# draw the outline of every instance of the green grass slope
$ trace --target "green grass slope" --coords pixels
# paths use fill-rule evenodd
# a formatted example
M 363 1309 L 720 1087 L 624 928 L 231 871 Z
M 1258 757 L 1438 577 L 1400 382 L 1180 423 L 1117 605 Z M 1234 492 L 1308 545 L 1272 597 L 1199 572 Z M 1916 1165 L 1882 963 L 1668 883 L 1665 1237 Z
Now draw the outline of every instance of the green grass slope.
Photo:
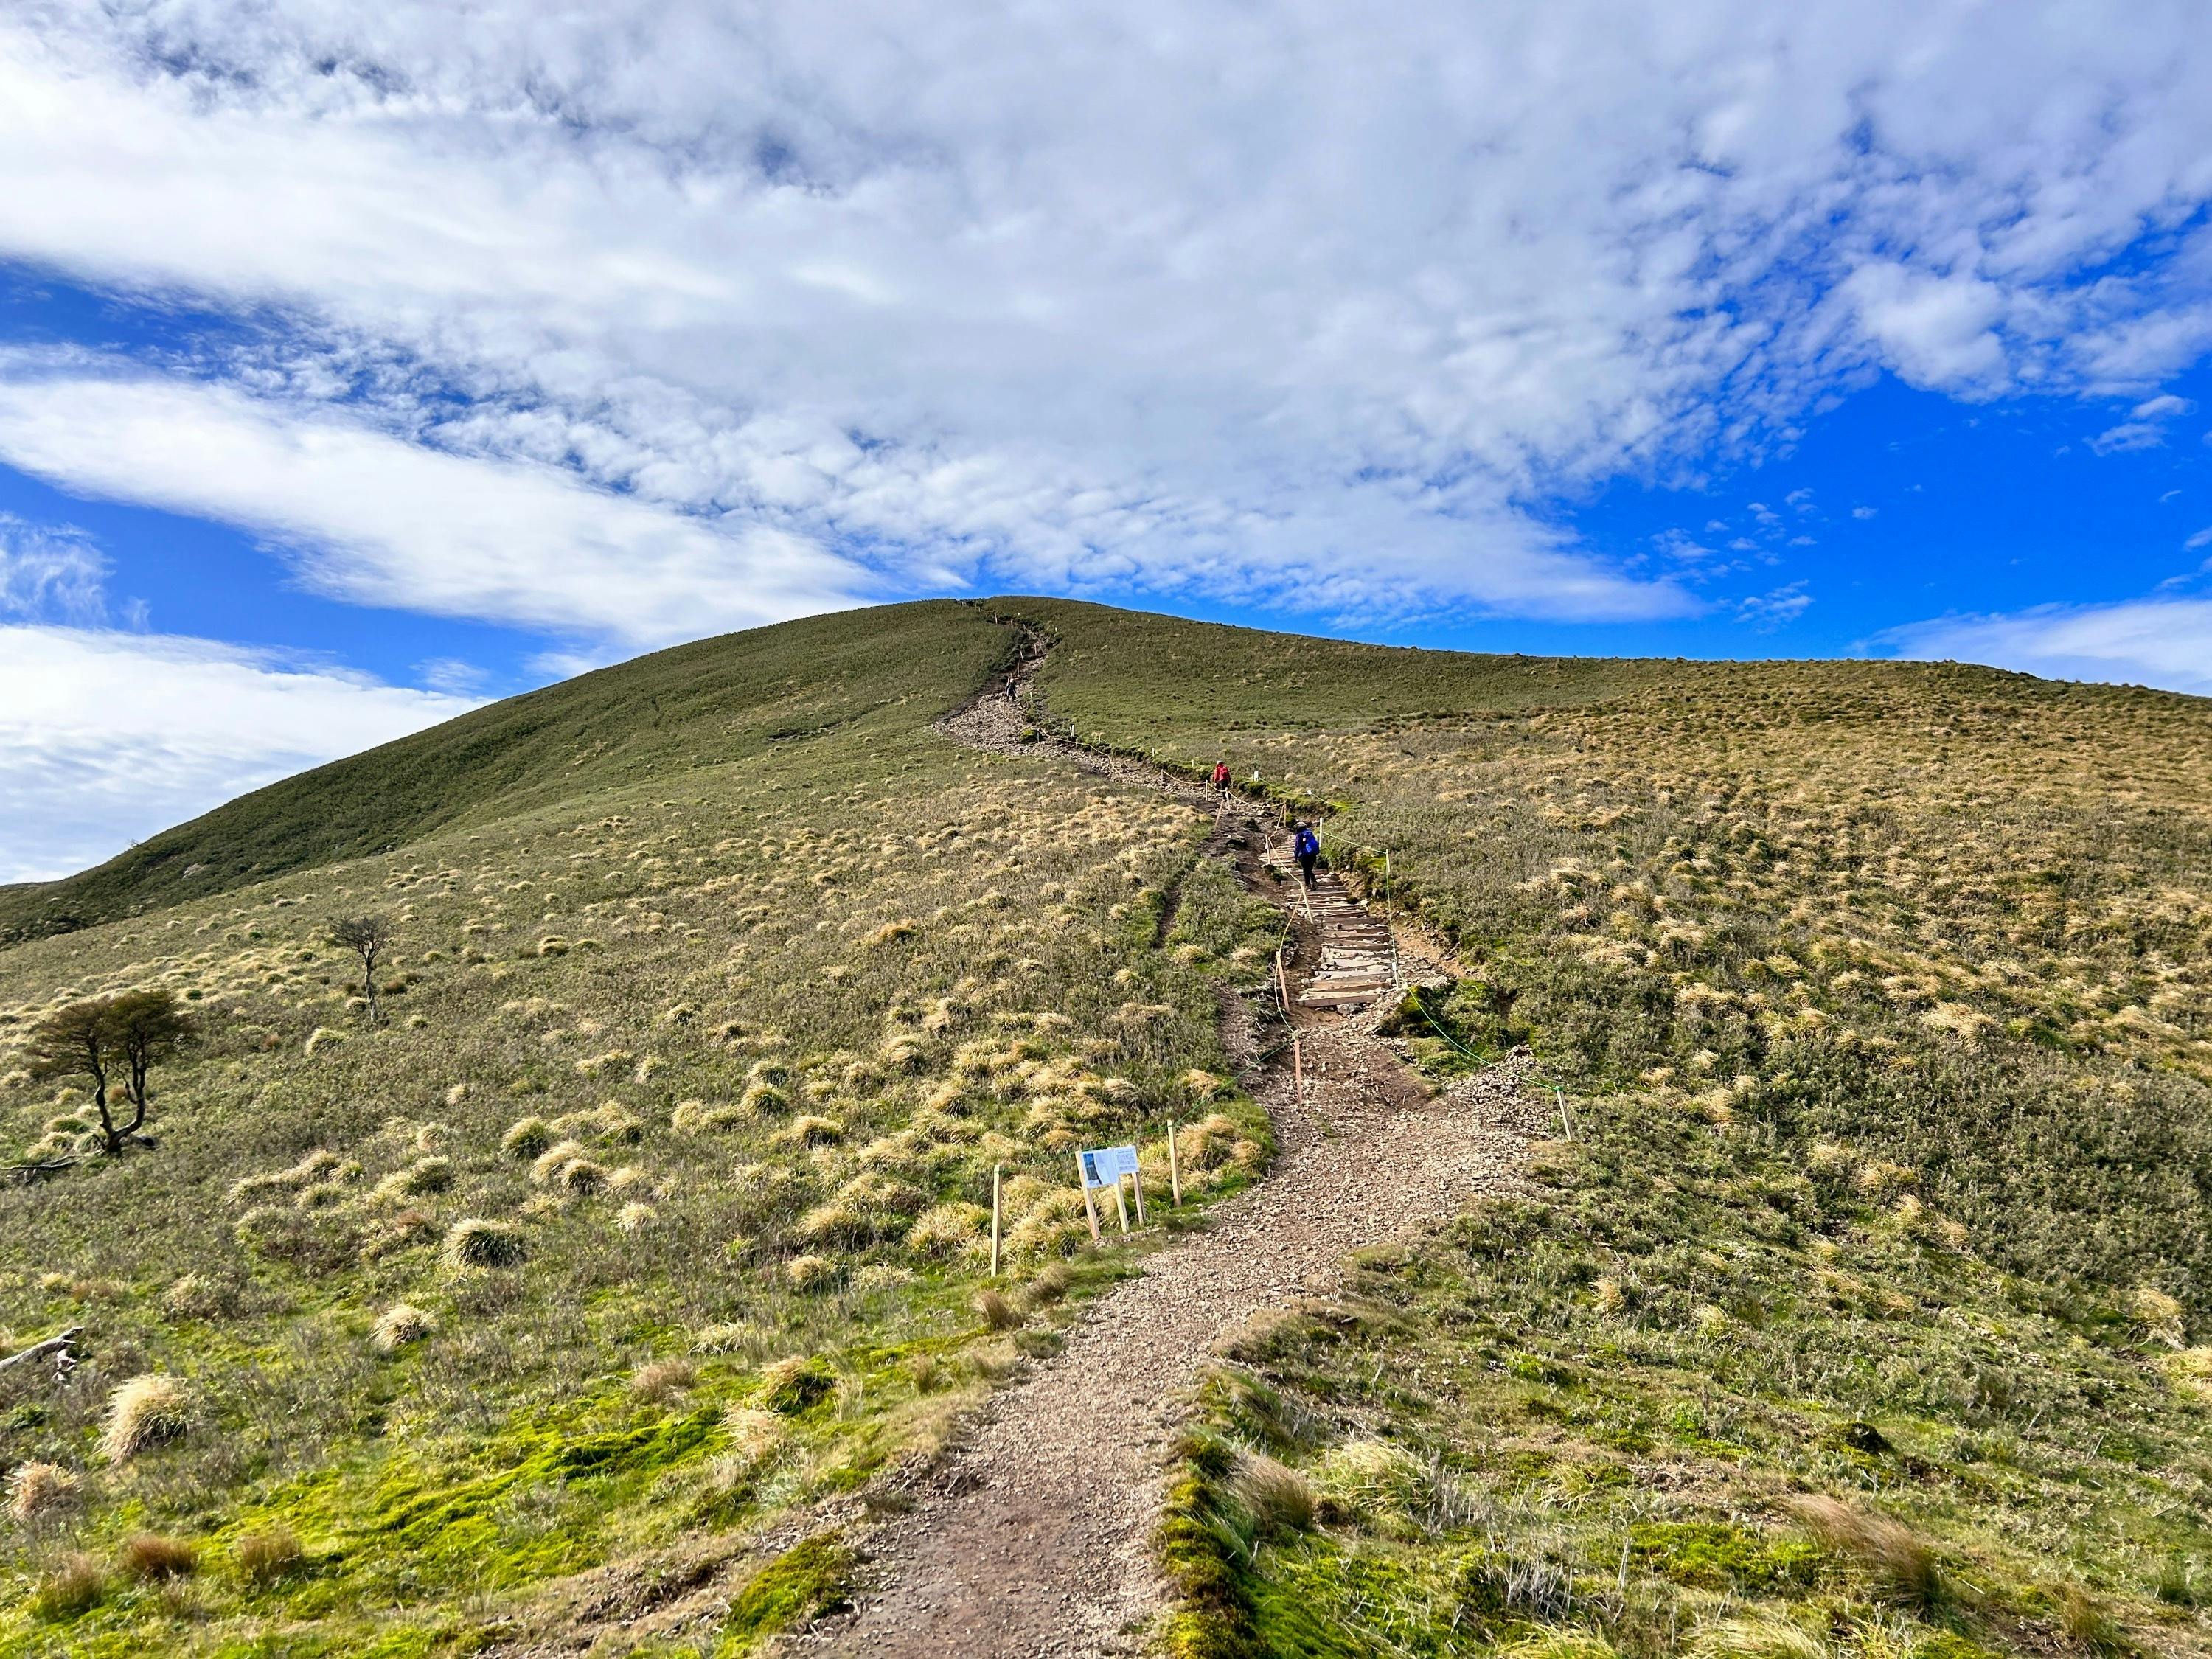
M 836 729 L 878 711 L 968 685 L 1004 647 L 1004 635 L 965 605 L 943 601 L 831 615 L 676 647 L 495 704 L 429 730 L 284 780 L 153 837 L 95 868 L 58 882 L 0 887 L 0 945 L 217 893 L 295 869 L 395 849 L 441 828 L 495 819 L 611 786 L 761 754 L 769 744 Z
M 294 871 L 0 952 L 0 1139 L 10 1157 L 82 1148 L 82 1094 L 29 1079 L 14 1054 L 41 1014 L 70 998 L 148 984 L 171 988 L 204 1019 L 206 1044 L 156 1077 L 155 1146 L 0 1193 L 0 1351 L 82 1324 L 88 1358 L 63 1384 L 28 1367 L 0 1376 L 0 1651 L 40 1653 L 457 1653 L 604 1622 L 611 1642 L 644 1641 L 656 1601 L 697 1585 L 716 1610 L 677 1620 L 707 1650 L 744 1653 L 839 1595 L 853 1495 L 885 1492 L 985 1391 L 1051 1348 L 1068 1304 L 1120 1268 L 1090 1256 L 1069 1148 L 1133 1139 L 1164 1182 L 1169 1120 L 1194 1204 L 1244 1182 L 1265 1157 L 1265 1124 L 1225 1082 L 1215 1026 L 1218 988 L 1256 979 L 1275 935 L 1217 866 L 1194 864 L 1199 815 L 1043 762 L 994 761 L 951 747 L 927 723 L 981 684 L 1009 637 L 965 607 L 938 605 L 746 635 L 599 676 L 605 708 L 569 686 L 562 744 L 516 764 L 526 787 L 500 799 L 450 728 L 410 751 L 450 761 L 448 793 L 402 800 L 443 824 L 390 854 L 330 860 L 299 795 L 240 823 L 307 826 L 269 844 Z M 368 1027 L 327 921 L 376 908 L 398 923 L 383 1024 Z M 143 1449 L 112 1438 L 144 1377 L 179 1397 Z M 1006 1273 L 984 1304 L 993 1172 L 1004 1177 Z M 682 694 L 689 726 L 653 726 L 636 711 Z M 567 772 L 586 738 L 605 742 L 591 777 Z M 368 790 L 392 750 L 349 764 Z
M 1162 1547 L 1183 1599 L 1164 1641 L 1183 1655 L 1786 1654 L 1806 1659 L 2207 1651 L 2212 1555 L 2212 703 L 1945 665 L 1572 661 L 1395 651 L 1026 599 L 822 618 L 641 659 L 266 791 L 177 831 L 166 862 L 106 866 L 68 891 L 93 926 L 0 950 L 0 1136 L 10 1150 L 74 1145 L 82 1103 L 9 1058 L 33 1019 L 72 995 L 162 983 L 207 1013 L 211 1041 L 158 1081 L 158 1147 L 0 1194 L 0 1345 L 84 1323 L 94 1357 L 64 1385 L 0 1376 L 0 1462 L 21 1515 L 0 1525 L 0 1650 L 453 1654 L 579 1628 L 609 1652 L 750 1653 L 841 1590 L 849 1505 L 886 1503 L 963 1408 L 1053 1344 L 1067 1302 L 1118 1270 L 1090 1253 L 1062 1166 L 1071 1145 L 1133 1138 L 1211 1194 L 1248 1180 L 1266 1156 L 1254 1109 L 1220 1081 L 1214 1000 L 1267 959 L 1267 922 L 1196 849 L 1192 814 L 1048 762 L 963 754 L 927 728 L 1003 659 L 1012 617 L 1055 637 L 1042 683 L 1054 718 L 1088 739 L 1328 804 L 1328 853 L 1460 951 L 1466 975 L 1396 1012 L 1411 1050 L 1440 1081 L 1525 1042 L 1567 1106 L 1522 1196 L 1352 1262 L 1343 1291 L 1248 1332 L 1194 1401 Z M 389 1024 L 365 1029 L 324 922 L 376 906 L 404 927 Z M 101 1450 L 118 1388 L 150 1372 L 181 1389 L 180 1432 L 128 1456 Z M 978 1212 L 995 1164 L 1008 1178 L 1011 1277 L 982 1308 Z M 494 1223 L 519 1261 L 464 1261 L 471 1221 Z M 184 895 L 179 860 L 214 853 L 227 890 Z
M 2212 1305 L 2212 702 L 1936 664 L 1575 664 L 1409 653 L 1184 625 L 1048 601 L 1006 604 L 1063 640 L 1043 676 L 1055 714 L 1088 738 L 1197 769 L 1220 757 L 1288 799 L 1336 802 L 1325 841 L 1415 919 L 1458 945 L 1468 976 L 1395 1016 L 1440 1079 L 1527 1042 L 1567 1102 L 1532 1195 L 1358 1262 L 1344 1293 L 1250 1332 L 1212 1376 L 1186 1449 L 1168 1549 L 1188 1599 L 1176 1638 L 1188 1654 L 1402 1655 L 1515 1651 L 1834 1655 L 2204 1651 L 2212 1578 L 2205 1337 Z

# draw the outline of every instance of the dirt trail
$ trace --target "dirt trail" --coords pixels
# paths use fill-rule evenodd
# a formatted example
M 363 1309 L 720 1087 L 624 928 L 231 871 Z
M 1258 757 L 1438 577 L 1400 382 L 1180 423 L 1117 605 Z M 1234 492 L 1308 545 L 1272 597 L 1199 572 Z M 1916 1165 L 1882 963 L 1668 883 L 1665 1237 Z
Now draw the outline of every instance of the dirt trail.
M 1224 1038 L 1276 1127 L 1280 1153 L 1264 1182 L 1212 1209 L 1207 1227 L 1151 1255 L 1143 1273 L 1094 1303 L 1058 1355 L 998 1397 L 908 1514 L 879 1528 L 868 1541 L 870 1589 L 849 1617 L 800 1641 L 838 1654 L 1000 1659 L 1138 1654 L 1166 1595 L 1149 1551 L 1163 1497 L 1163 1462 L 1180 1395 L 1219 1340 L 1261 1311 L 1334 1288 L 1346 1253 L 1454 1214 L 1477 1194 L 1514 1188 L 1528 1139 L 1542 1131 L 1541 1107 L 1517 1097 L 1522 1066 L 1513 1061 L 1435 1097 L 1365 1022 L 1302 1002 L 1296 1018 L 1307 1073 L 1299 1099 L 1286 1065 L 1261 1066 L 1258 1016 L 1232 999 Z M 939 725 L 955 740 L 995 753 L 1054 754 L 1083 769 L 1162 791 L 1216 814 L 1212 792 L 1138 762 L 1094 754 L 1049 737 L 1022 742 L 1026 714 L 1002 683 Z M 1235 860 L 1246 879 L 1299 921 L 1303 960 L 1328 961 L 1328 927 L 1291 884 L 1261 878 L 1261 858 L 1281 859 L 1255 810 L 1240 801 L 1218 817 L 1207 854 Z M 1352 894 L 1333 884 L 1326 908 L 1354 950 L 1370 945 L 1376 921 Z M 1033 643 L 1011 678 L 1026 694 L 1042 653 Z M 1294 1001 L 1309 988 L 1304 969 L 1292 981 Z

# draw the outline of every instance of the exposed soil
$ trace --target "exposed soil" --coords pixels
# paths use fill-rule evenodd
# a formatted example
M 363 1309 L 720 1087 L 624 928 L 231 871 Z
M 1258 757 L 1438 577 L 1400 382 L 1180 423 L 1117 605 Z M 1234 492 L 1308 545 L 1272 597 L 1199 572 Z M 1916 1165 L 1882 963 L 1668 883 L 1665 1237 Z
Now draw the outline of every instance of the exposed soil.
M 1285 839 L 1253 807 L 1132 759 L 1096 754 L 1032 730 L 1026 701 L 1042 647 L 1032 638 L 1010 678 L 939 724 L 954 740 L 996 753 L 1052 754 L 1093 772 L 1164 792 L 1217 818 L 1204 854 L 1232 861 L 1250 886 L 1284 908 L 1299 932 L 1289 984 L 1304 1087 L 1297 1089 L 1273 1004 L 1228 998 L 1224 1038 L 1249 1087 L 1274 1121 L 1279 1153 L 1264 1182 L 1212 1208 L 1206 1226 L 1148 1255 L 1142 1273 L 1091 1304 L 1058 1354 L 996 1397 L 957 1450 L 938 1466 L 911 1512 L 881 1524 L 866 1541 L 868 1587 L 850 1614 L 795 1638 L 801 1646 L 867 1656 L 1103 1656 L 1140 1653 L 1165 1598 L 1149 1548 L 1163 1501 L 1163 1462 L 1182 1396 L 1216 1346 L 1256 1315 L 1334 1288 L 1348 1252 L 1452 1216 L 1476 1195 L 1515 1189 L 1528 1140 L 1544 1132 L 1542 1105 L 1518 1098 L 1524 1063 L 1515 1060 L 1438 1095 L 1414 1074 L 1365 1015 L 1303 1006 L 1312 973 L 1334 957 L 1324 909 L 1361 940 L 1371 939 L 1376 920 L 1339 884 L 1318 909 L 1280 872 Z M 1402 958 L 1402 942 L 1392 960 L 1411 977 L 1438 965 Z

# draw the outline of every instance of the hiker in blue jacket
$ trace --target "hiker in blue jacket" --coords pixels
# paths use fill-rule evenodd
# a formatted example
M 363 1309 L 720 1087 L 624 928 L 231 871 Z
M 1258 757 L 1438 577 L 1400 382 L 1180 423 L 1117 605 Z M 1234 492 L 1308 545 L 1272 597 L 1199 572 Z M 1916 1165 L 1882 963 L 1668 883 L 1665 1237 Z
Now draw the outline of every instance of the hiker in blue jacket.
M 1316 885 L 1316 866 L 1322 848 L 1317 834 L 1310 823 L 1301 822 L 1297 828 L 1293 849 L 1306 887 L 1312 888 Z

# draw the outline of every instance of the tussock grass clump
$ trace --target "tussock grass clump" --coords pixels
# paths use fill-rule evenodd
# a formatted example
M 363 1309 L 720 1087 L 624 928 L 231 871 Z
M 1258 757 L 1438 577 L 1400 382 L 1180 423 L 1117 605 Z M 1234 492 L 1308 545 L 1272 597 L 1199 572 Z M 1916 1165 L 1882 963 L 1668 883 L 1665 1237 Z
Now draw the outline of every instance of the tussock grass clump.
M 544 1117 L 531 1115 L 517 1121 L 506 1130 L 501 1139 L 501 1149 L 508 1157 L 520 1160 L 535 1159 L 552 1146 L 556 1138 Z
M 835 1390 L 836 1379 L 821 1359 L 803 1356 L 788 1356 L 765 1367 L 761 1374 L 759 1399 L 765 1409 L 786 1417 L 800 1414 L 814 1407 Z
M 574 1139 L 564 1139 L 556 1142 L 533 1158 L 530 1172 L 532 1182 L 539 1186 L 559 1185 L 562 1172 L 568 1164 L 586 1158 L 588 1149 Z
M 29 1601 L 33 1615 L 48 1622 L 63 1622 L 88 1612 L 105 1600 L 107 1588 L 107 1571 L 96 1556 L 76 1551 L 64 1557 L 40 1577 Z
M 188 1541 L 150 1533 L 139 1533 L 128 1539 L 118 1551 L 117 1566 L 124 1576 L 137 1582 L 162 1582 L 189 1576 L 198 1569 L 198 1550 Z
M 793 1289 L 803 1292 L 827 1290 L 842 1277 L 842 1267 L 832 1259 L 817 1254 L 803 1254 L 791 1258 L 785 1263 L 783 1271 L 786 1281 Z
M 837 1145 L 843 1139 L 846 1132 L 844 1124 L 839 1120 L 824 1115 L 805 1115 L 795 1119 L 770 1139 L 770 1146 L 780 1147 L 822 1146 Z
M 647 1229 L 656 1218 L 657 1212 L 652 1205 L 639 1200 L 632 1200 L 623 1205 L 617 1213 L 615 1224 L 625 1234 L 636 1234 Z
M 258 1585 L 275 1583 L 303 1566 L 306 1554 L 301 1540 L 289 1526 L 278 1523 L 243 1534 L 234 1547 L 233 1557 L 240 1574 L 250 1583 Z
M 1250 1513 L 1258 1529 L 1264 1534 L 1283 1535 L 1309 1531 L 1316 1525 L 1319 1504 L 1313 1487 L 1304 1474 L 1262 1452 L 1248 1451 L 1240 1455 L 1228 1484 L 1231 1494 Z
M 1831 1659 L 1833 1650 L 1824 1637 L 1788 1619 L 1770 1613 L 1722 1620 L 1698 1629 L 1687 1646 L 1692 1659 Z
M 244 1177 L 233 1183 L 228 1194 L 233 1202 L 241 1202 L 252 1198 L 288 1190 L 294 1191 L 331 1177 L 344 1163 L 336 1152 L 317 1149 L 289 1168 Z
M 172 1376 L 150 1372 L 125 1382 L 111 1395 L 100 1445 L 102 1455 L 111 1463 L 122 1464 L 149 1449 L 182 1437 L 187 1431 L 190 1396 L 183 1382 Z
M 775 1411 L 734 1405 L 725 1412 L 721 1424 L 731 1451 L 754 1462 L 770 1455 L 789 1441 L 791 1430 Z
M 1826 1552 L 1863 1570 L 1885 1591 L 1917 1607 L 1932 1605 L 1941 1592 L 1940 1574 L 1934 1553 L 1909 1527 L 1890 1516 L 1853 1506 L 1825 1494 L 1807 1494 L 1787 1498 L 1781 1506 Z
M 27 1524 L 68 1508 L 77 1498 L 82 1486 L 79 1476 L 63 1466 L 46 1462 L 31 1461 L 19 1465 L 9 1474 L 7 1513 L 15 1521 Z
M 521 1229 L 511 1224 L 473 1218 L 456 1223 L 447 1233 L 441 1253 L 448 1267 L 456 1270 L 519 1267 L 527 1256 L 526 1243 Z
M 689 1361 L 678 1356 L 647 1363 L 634 1372 L 629 1388 L 635 1397 L 665 1405 L 694 1387 L 697 1381 L 697 1369 Z
M 398 1200 L 448 1191 L 459 1177 L 452 1159 L 440 1155 L 426 1156 L 385 1176 L 373 1190 L 377 1198 L 386 1200 Z
M 1370 1525 L 1389 1534 L 1411 1531 L 1416 1516 L 1431 1503 L 1435 1490 L 1431 1465 L 1401 1445 L 1374 1439 L 1358 1439 L 1333 1449 L 1322 1461 L 1316 1474 L 1324 1518 L 1334 1522 Z
M 1023 1314 L 1012 1301 L 995 1289 L 987 1288 L 979 1291 L 975 1299 L 975 1304 L 987 1328 L 994 1331 L 1004 1331 L 1018 1328 L 1024 1322 Z
M 2177 1298 L 2151 1285 L 2138 1286 L 2130 1297 L 2134 1316 L 2150 1337 L 2178 1350 L 2186 1346 L 2184 1306 Z
M 671 1110 L 671 1127 L 680 1133 L 695 1133 L 729 1128 L 750 1121 L 752 1115 L 736 1103 L 689 1098 L 680 1102 Z
M 1025 1305 L 1032 1309 L 1039 1309 L 1056 1304 L 1065 1297 L 1073 1282 L 1073 1273 L 1064 1263 L 1054 1262 L 1047 1266 L 1033 1276 L 1022 1288 L 1020 1294 Z
M 943 1260 L 974 1254 L 985 1246 L 989 1220 L 989 1210 L 980 1205 L 959 1200 L 934 1206 L 915 1220 L 905 1236 L 906 1247 L 924 1256 Z
M 432 1242 L 439 1234 L 435 1220 L 429 1212 L 418 1207 L 410 1207 L 372 1223 L 363 1238 L 361 1250 L 364 1260 L 374 1261 Z
M 186 1273 L 172 1282 L 162 1293 L 161 1304 L 163 1316 L 173 1320 L 212 1321 L 237 1313 L 241 1300 L 236 1285 L 198 1273 Z
M 393 1304 L 378 1317 L 372 1329 L 372 1340 L 379 1351 L 388 1354 L 426 1338 L 437 1329 L 435 1319 L 423 1309 L 404 1302 Z
M 553 1184 L 563 1191 L 575 1195 L 588 1195 L 605 1190 L 610 1183 L 611 1175 L 605 1166 L 588 1158 L 580 1157 L 568 1159 L 559 1166 L 553 1178 Z

